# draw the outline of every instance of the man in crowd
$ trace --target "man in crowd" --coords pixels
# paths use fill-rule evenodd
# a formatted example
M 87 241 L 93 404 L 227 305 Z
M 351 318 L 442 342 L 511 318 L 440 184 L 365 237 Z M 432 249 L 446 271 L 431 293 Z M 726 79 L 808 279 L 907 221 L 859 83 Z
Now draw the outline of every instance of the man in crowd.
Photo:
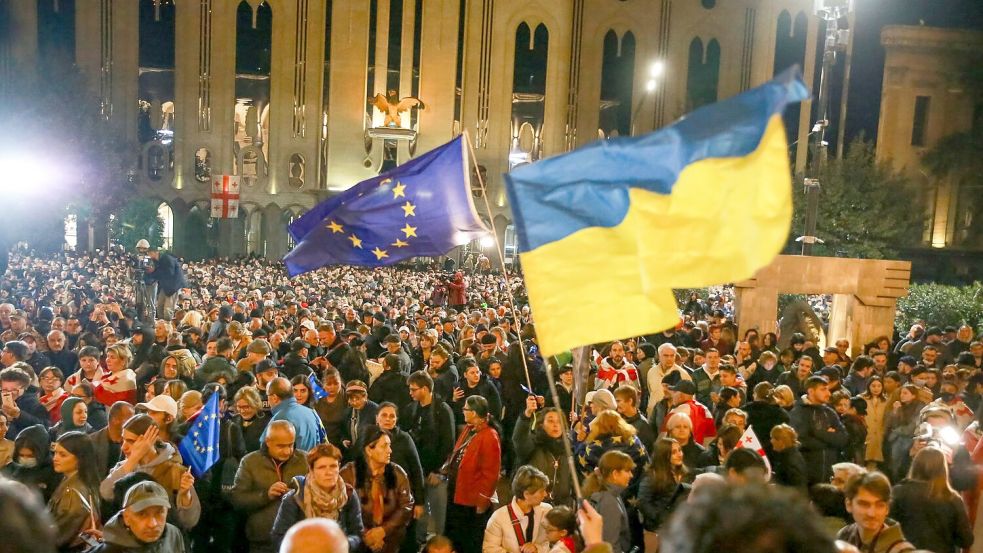
M 154 261 L 146 270 L 146 276 L 145 281 L 149 283 L 156 283 L 158 288 L 156 302 L 156 314 L 149 314 L 151 319 L 158 318 L 168 321 L 172 319 L 179 291 L 188 286 L 180 262 L 171 254 L 159 251 L 159 249 L 143 242 L 149 247 L 136 249 L 142 254 L 147 255 Z
M 880 553 L 898 553 L 915 550 L 914 546 L 906 541 L 901 528 L 897 522 L 888 519 L 892 492 L 891 484 L 886 476 L 878 472 L 860 473 L 852 478 L 845 485 L 846 506 L 855 523 L 846 526 L 837 533 L 837 539 L 842 540 L 864 552 L 873 551 Z
M 828 482 L 832 472 L 832 466 L 838 459 L 840 449 L 846 446 L 849 440 L 849 435 L 835 411 L 827 405 L 830 398 L 829 384 L 825 377 L 813 376 L 807 379 L 805 386 L 806 394 L 798 400 L 790 413 L 791 425 L 797 432 L 802 454 L 807 464 L 809 485 Z
M 305 453 L 295 449 L 295 432 L 291 423 L 285 420 L 271 421 L 264 437 L 264 446 L 261 450 L 247 454 L 240 463 L 229 498 L 233 506 L 247 517 L 245 533 L 250 545 L 249 553 L 273 553 L 273 546 L 270 533 L 283 496 L 289 489 L 289 484 L 295 476 L 308 475 L 309 468 Z
M 15 437 L 22 429 L 39 424 L 45 427 L 50 426 L 48 412 L 38 399 L 38 389 L 32 385 L 32 373 L 30 368 L 22 364 L 16 364 L 0 370 L 0 386 L 2 390 L 0 408 L 8 420 L 8 432 Z
M 180 530 L 166 521 L 171 507 L 167 492 L 161 485 L 153 481 L 145 481 L 134 485 L 126 493 L 122 510 L 110 519 L 102 529 L 103 542 L 89 553 L 112 553 L 123 551 L 134 553 L 153 553 L 157 552 L 182 553 L 186 551 Z
M 288 421 L 294 430 L 296 439 L 295 444 L 298 449 L 308 451 L 321 442 L 320 421 L 316 413 L 311 409 L 303 405 L 298 404 L 294 396 L 290 381 L 285 378 L 279 377 L 269 382 L 266 389 L 271 408 L 272 416 L 271 422 L 282 421 Z

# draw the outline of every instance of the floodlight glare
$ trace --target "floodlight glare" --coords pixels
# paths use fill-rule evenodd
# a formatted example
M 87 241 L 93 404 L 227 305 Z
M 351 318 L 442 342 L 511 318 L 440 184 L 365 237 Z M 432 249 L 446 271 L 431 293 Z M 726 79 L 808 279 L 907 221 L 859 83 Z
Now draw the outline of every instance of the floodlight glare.
M 490 248 L 495 244 L 495 240 L 493 236 L 488 235 L 481 237 L 479 242 L 482 248 Z
M 659 60 L 652 63 L 650 70 L 650 75 L 654 78 L 658 78 L 663 74 L 665 67 L 663 61 Z
M 59 175 L 53 164 L 29 155 L 8 154 L 0 157 L 0 190 L 5 194 L 13 193 L 24 195 L 39 191 L 57 182 Z

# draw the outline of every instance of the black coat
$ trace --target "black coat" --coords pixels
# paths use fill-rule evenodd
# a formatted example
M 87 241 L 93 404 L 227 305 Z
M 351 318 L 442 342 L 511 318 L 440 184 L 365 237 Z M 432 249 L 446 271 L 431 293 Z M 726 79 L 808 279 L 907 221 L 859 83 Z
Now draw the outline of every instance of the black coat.
M 46 427 L 50 426 L 49 414 L 47 410 L 40 402 L 38 396 L 37 389 L 30 385 L 21 396 L 16 399 L 15 404 L 20 409 L 20 413 L 17 419 L 8 420 L 8 436 L 16 436 L 23 430 L 29 427 L 40 424 Z
M 241 428 L 244 445 L 246 453 L 257 451 L 262 447 L 261 437 L 270 421 L 272 416 L 260 410 L 253 419 L 246 425 L 240 416 L 236 416 L 232 421 L 233 424 Z
M 781 485 L 797 489 L 804 493 L 808 493 L 808 482 L 806 462 L 798 447 L 797 446 L 785 449 L 780 452 L 772 452 L 769 456 L 772 465 L 773 475 L 772 482 Z
M 930 497 L 928 482 L 905 479 L 893 488 L 890 516 L 901 524 L 902 530 L 907 540 L 919 549 L 928 550 L 937 553 L 952 553 L 962 548 L 969 548 L 974 542 L 973 527 L 962 498 L 954 494 L 946 499 Z
M 770 440 L 771 430 L 776 426 L 780 424 L 788 424 L 791 420 L 788 412 L 777 404 L 763 401 L 751 401 L 743 408 L 748 414 L 748 424 L 759 438 L 767 455 L 773 451 Z
M 179 261 L 173 256 L 167 253 L 162 252 L 154 264 L 154 270 L 147 274 L 147 278 L 158 283 L 159 289 L 169 296 L 188 286 L 187 282 Z
M 411 401 L 409 394 L 406 378 L 401 372 L 394 370 L 386 370 L 373 382 L 368 391 L 368 399 L 378 404 L 385 402 L 389 402 L 394 403 L 397 407 L 397 412 Z
M 472 388 L 468 386 L 466 381 L 462 379 L 458 382 L 456 387 L 461 389 L 465 395 L 458 400 L 449 402 L 455 417 L 456 424 L 464 424 L 463 409 L 465 402 L 468 397 L 476 395 L 481 396 L 487 399 L 489 406 L 489 412 L 494 415 L 495 420 L 502 421 L 502 402 L 497 388 L 486 377 L 482 377 L 478 384 Z
M 25 429 L 16 436 L 12 462 L 0 471 L 0 475 L 21 483 L 32 489 L 41 493 L 46 504 L 61 480 L 61 475 L 54 472 L 51 461 L 50 437 L 46 426 L 36 425 Z M 28 467 L 21 465 L 19 452 L 25 448 L 31 450 L 37 460 L 36 466 Z
M 449 404 L 453 402 L 453 389 L 458 385 L 459 375 L 455 365 L 448 361 L 436 371 L 436 375 L 433 379 L 434 383 L 433 394 L 436 400 L 442 401 Z
M 838 414 L 828 406 L 808 404 L 800 399 L 790 413 L 791 425 L 796 431 L 799 439 L 801 452 L 807 463 L 809 484 L 826 483 L 832 474 L 832 465 L 837 462 L 840 450 L 848 444 L 850 437 L 840 421 Z
M 309 376 L 313 371 L 307 363 L 307 360 L 294 352 L 290 352 L 285 355 L 283 359 L 282 364 L 279 369 L 281 376 L 291 379 L 298 375 Z
M 456 436 L 454 417 L 448 404 L 435 400 L 425 408 L 414 402 L 410 403 L 399 416 L 399 422 L 400 428 L 407 432 L 415 443 L 420 459 L 424 474 L 436 473 L 448 458 L 454 447 Z
M 408 433 L 397 427 L 390 432 L 392 453 L 391 462 L 399 465 L 405 471 L 410 482 L 413 494 L 417 504 L 422 504 L 425 494 L 424 482 L 425 478 L 416 446 L 411 437 Z M 353 449 L 359 451 L 364 450 L 364 440 L 360 439 Z

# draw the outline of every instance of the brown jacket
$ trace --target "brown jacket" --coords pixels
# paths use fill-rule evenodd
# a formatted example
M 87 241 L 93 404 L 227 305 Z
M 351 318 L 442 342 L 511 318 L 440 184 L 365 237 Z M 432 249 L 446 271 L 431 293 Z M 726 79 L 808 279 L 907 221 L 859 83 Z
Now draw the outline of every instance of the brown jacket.
M 365 464 L 357 465 L 364 462 L 360 459 L 344 465 L 340 473 L 342 479 L 356 490 L 360 498 L 364 528 L 367 531 L 379 526 L 384 527 L 386 535 L 384 546 L 381 553 L 395 553 L 399 550 L 412 516 L 414 501 L 409 480 L 406 473 L 399 465 L 392 463 L 386 466 L 384 477 L 385 485 L 382 524 L 378 525 L 374 523 L 372 511 L 371 479 L 364 475 L 368 470 Z

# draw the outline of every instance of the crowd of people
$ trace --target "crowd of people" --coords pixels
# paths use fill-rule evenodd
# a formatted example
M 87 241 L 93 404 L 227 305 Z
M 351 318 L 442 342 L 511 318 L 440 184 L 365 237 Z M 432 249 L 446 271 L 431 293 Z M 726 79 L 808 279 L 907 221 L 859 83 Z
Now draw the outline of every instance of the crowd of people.
M 779 350 L 779 335 L 737 328 L 724 290 L 684 303 L 678 328 L 589 347 L 582 356 L 541 357 L 522 282 L 477 262 L 455 273 L 440 267 L 332 268 L 289 279 L 279 264 L 251 258 L 184 263 L 151 248 L 149 266 L 141 269 L 125 251 L 41 256 L 15 252 L 0 286 L 0 385 L 0 525 L 13 544 L 22 532 L 34 552 L 49 537 L 57 551 L 173 551 L 243 552 L 304 551 L 578 553 L 582 551 L 818 551 L 853 550 L 889 553 L 919 549 L 949 553 L 970 548 L 983 521 L 979 506 L 983 460 L 983 338 L 971 327 L 939 328 L 925 322 L 858 346 L 841 339 L 823 348 L 797 333 Z M 181 443 L 195 432 L 204 407 L 216 399 L 221 416 L 218 461 L 196 479 L 181 452 Z M 45 503 L 47 514 L 30 517 L 33 497 Z

